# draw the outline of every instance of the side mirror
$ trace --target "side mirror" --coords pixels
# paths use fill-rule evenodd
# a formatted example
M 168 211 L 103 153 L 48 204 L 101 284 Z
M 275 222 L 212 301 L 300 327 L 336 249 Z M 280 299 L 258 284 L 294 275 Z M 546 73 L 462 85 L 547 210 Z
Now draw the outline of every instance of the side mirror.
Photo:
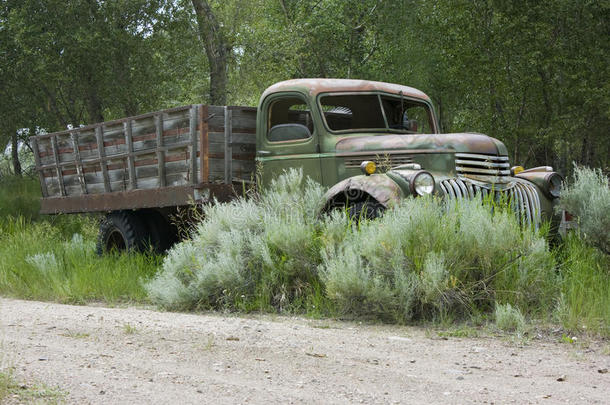
M 311 137 L 312 135 L 309 129 L 305 125 L 294 123 L 289 124 L 282 124 L 276 125 L 271 128 L 268 133 L 268 140 L 272 142 L 290 141 L 294 140 L 307 139 Z

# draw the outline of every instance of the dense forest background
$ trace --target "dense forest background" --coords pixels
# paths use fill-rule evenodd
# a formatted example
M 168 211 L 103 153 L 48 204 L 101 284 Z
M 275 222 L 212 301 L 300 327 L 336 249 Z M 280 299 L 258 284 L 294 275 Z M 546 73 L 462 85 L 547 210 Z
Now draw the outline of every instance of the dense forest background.
M 513 162 L 528 166 L 551 164 L 567 175 L 573 162 L 610 170 L 610 89 L 608 69 L 610 38 L 610 1 L 585 0 L 496 1 L 492 0 L 359 0 L 0 0 L 0 144 L 12 152 L 11 171 L 21 173 L 18 145 L 27 153 L 26 137 L 41 130 L 52 131 L 189 103 L 256 105 L 263 89 L 277 81 L 300 77 L 356 78 L 400 83 L 420 88 L 433 98 L 444 132 L 474 131 L 488 134 L 507 143 Z

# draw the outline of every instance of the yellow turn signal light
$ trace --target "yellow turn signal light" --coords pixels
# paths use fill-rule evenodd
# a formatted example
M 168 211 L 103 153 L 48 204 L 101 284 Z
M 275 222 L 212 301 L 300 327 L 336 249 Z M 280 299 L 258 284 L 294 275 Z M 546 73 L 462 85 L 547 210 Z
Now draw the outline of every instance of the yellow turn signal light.
M 511 175 L 514 176 L 524 171 L 525 170 L 524 167 L 520 166 L 515 166 L 511 168 Z
M 360 166 L 361 169 L 365 175 L 370 175 L 375 173 L 376 171 L 376 166 L 375 162 L 371 161 L 363 161 Z

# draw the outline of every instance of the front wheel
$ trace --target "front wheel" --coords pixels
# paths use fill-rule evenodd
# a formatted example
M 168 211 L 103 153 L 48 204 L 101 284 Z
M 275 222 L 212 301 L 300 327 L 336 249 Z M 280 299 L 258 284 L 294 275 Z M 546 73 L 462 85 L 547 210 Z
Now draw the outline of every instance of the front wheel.
M 375 219 L 383 215 L 385 208 L 382 204 L 374 200 L 367 200 L 348 204 L 347 210 L 348 208 L 348 214 L 351 219 L 359 222 L 365 219 L 370 220 Z
M 118 211 L 107 214 L 100 224 L 96 251 L 98 255 L 114 251 L 120 252 L 127 251 L 143 251 L 146 246 L 146 227 L 142 220 L 135 212 L 129 211 Z

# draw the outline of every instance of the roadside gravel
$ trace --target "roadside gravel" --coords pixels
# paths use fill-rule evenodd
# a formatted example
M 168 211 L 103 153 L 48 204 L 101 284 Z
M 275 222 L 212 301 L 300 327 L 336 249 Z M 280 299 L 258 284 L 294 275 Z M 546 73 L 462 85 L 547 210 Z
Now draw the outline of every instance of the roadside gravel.
M 2 363 L 14 365 L 17 378 L 27 381 L 38 381 L 66 392 L 66 402 L 80 404 L 135 403 L 215 403 L 304 403 L 364 403 L 368 404 L 419 403 L 608 403 L 610 396 L 610 373 L 604 373 L 610 366 L 608 342 L 590 342 L 586 345 L 560 343 L 551 338 L 531 339 L 524 344 L 507 339 L 490 337 L 444 339 L 424 328 L 385 326 L 283 317 L 169 313 L 137 308 L 108 308 L 92 306 L 75 306 L 0 298 L 0 346 Z

